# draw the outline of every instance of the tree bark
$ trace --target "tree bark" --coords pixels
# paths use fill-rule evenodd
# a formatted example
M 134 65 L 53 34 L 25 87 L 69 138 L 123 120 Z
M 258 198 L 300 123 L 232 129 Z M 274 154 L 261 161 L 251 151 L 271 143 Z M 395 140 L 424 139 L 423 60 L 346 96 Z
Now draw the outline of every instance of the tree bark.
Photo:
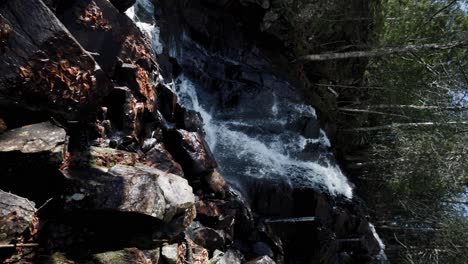
M 461 111 L 468 110 L 468 106 L 429 106 L 407 105 L 390 105 L 382 104 L 380 105 L 370 105 L 364 108 L 341 108 L 338 110 L 349 111 L 366 111 L 370 109 L 387 109 L 391 108 L 398 109 L 405 109 L 426 110 L 438 110 L 457 111 Z
M 466 46 L 467 41 L 453 41 L 455 42 L 443 43 L 436 43 L 416 45 L 410 45 L 395 47 L 385 47 L 362 51 L 352 51 L 348 52 L 332 53 L 312 54 L 303 56 L 296 60 L 296 62 L 319 61 L 335 60 L 340 59 L 360 58 L 375 57 L 379 57 L 394 54 L 413 52 L 424 50 L 440 50 L 453 49 L 451 48 Z
M 362 127 L 349 129 L 345 129 L 342 131 L 361 131 L 365 132 L 374 131 L 384 130 L 398 128 L 411 128 L 426 127 L 435 126 L 456 125 L 468 125 L 468 122 L 462 121 L 450 121 L 448 122 L 431 122 L 409 123 L 396 123 L 388 125 L 379 126 L 371 127 Z

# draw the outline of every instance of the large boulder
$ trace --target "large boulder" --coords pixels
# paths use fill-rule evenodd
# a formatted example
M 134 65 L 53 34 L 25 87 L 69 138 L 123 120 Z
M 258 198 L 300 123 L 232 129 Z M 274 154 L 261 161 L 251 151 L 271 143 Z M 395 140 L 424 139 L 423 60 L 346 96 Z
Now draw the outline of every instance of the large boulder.
M 7 244 L 16 238 L 29 228 L 34 219 L 36 211 L 35 204 L 27 199 L 0 190 L 0 244 Z
M 185 174 L 189 178 L 208 174 L 214 171 L 217 166 L 217 164 L 207 144 L 201 135 L 196 132 L 190 132 L 180 129 L 171 129 L 165 138 L 165 145 L 177 162 L 181 164 Z
M 162 259 L 164 259 L 166 263 L 171 264 L 177 264 L 179 261 L 179 245 L 177 244 L 173 244 L 169 245 L 166 245 L 162 247 L 161 253 Z
M 2 173 L 0 183 L 0 187 L 7 191 L 11 191 L 17 194 L 33 200 L 37 202 L 50 198 L 61 189 L 63 178 L 58 170 L 61 166 L 67 153 L 67 144 L 68 138 L 64 129 L 49 122 L 44 122 L 10 130 L 0 135 L 0 166 Z
M 96 62 L 83 48 L 41 0 L 7 0 L 0 3 L 0 26 L 6 34 L 2 34 L 0 58 L 0 95 L 11 100 L 18 101 L 26 108 L 37 108 L 60 113 L 65 116 L 76 116 L 82 111 L 86 111 L 98 102 L 101 96 L 107 92 L 109 85 L 109 81 Z
M 174 161 L 174 159 L 170 153 L 166 150 L 163 144 L 159 143 L 153 146 L 143 157 L 146 162 L 146 164 L 157 169 L 174 174 L 181 176 L 185 176 L 184 175 L 182 168 L 178 163 Z
M 65 155 L 67 143 L 67 137 L 66 132 L 64 129 L 54 125 L 49 122 L 44 122 L 10 130 L 0 135 L 0 155 L 4 156 L 5 154 L 12 153 L 20 153 L 23 155 L 32 155 L 37 154 L 45 157 L 45 159 L 52 163 L 61 164 Z
M 195 208 L 194 210 L 195 199 L 192 189 L 185 179 L 179 176 L 161 171 L 142 164 L 137 163 L 133 166 L 122 165 L 118 164 L 109 169 L 101 168 L 82 170 L 68 170 L 66 173 L 69 180 L 67 192 L 65 199 L 65 207 L 69 209 L 102 210 L 112 210 L 122 212 L 134 212 L 154 217 L 168 223 L 176 224 L 178 228 L 182 229 L 188 226 L 195 216 Z
M 191 240 L 197 244 L 213 252 L 215 249 L 222 249 L 225 243 L 225 239 L 223 234 L 219 231 L 212 228 L 206 227 L 202 225 L 197 223 L 197 224 L 190 228 L 188 232 L 189 236 L 190 236 Z

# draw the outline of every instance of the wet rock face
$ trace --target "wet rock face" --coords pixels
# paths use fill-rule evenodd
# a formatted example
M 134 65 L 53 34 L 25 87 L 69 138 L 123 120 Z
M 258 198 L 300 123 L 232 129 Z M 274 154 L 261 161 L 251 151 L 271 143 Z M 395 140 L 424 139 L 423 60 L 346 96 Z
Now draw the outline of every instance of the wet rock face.
M 213 171 L 218 166 L 210 150 L 202 136 L 196 132 L 190 132 L 180 129 L 168 131 L 165 141 L 165 144 L 171 153 L 181 164 L 187 177 L 193 177 L 205 175 Z
M 299 115 L 290 115 L 295 105 L 304 103 L 304 97 L 300 91 L 302 80 L 289 78 L 291 71 L 295 71 L 289 62 L 294 56 L 296 46 L 290 33 L 308 29 L 303 27 L 291 28 L 297 21 L 292 17 L 286 17 L 289 8 L 319 13 L 318 18 L 331 10 L 314 9 L 314 6 L 328 5 L 324 2 L 294 1 L 180 1 L 159 1 L 161 22 L 169 26 L 161 28 L 161 36 L 168 50 L 166 56 L 170 57 L 161 67 L 168 72 L 191 80 L 196 86 L 199 104 L 210 111 L 213 123 L 226 125 L 218 135 L 221 139 L 228 131 L 237 140 L 243 139 L 239 134 L 260 138 L 269 135 L 300 135 L 306 139 L 318 139 L 323 132 L 314 111 L 303 112 Z M 231 181 L 243 186 L 256 218 L 249 218 L 248 209 L 241 205 L 235 210 L 244 212 L 244 219 L 235 214 L 235 234 L 250 234 L 266 243 L 272 250 L 274 260 L 295 263 L 339 263 L 344 260 L 353 263 L 371 263 L 379 252 L 373 247 L 377 241 L 368 227 L 365 211 L 357 199 L 350 201 L 341 197 L 333 197 L 323 192 L 323 189 L 302 185 L 288 179 L 290 171 L 286 170 L 280 175 L 261 174 L 265 177 L 253 180 L 240 171 L 247 166 L 243 161 L 236 164 L 236 155 L 229 155 L 225 152 L 241 152 L 248 148 L 227 148 L 219 138 L 215 146 L 223 146 L 213 150 L 222 169 L 236 176 Z M 227 205 L 205 198 L 196 205 L 199 211 L 198 220 L 205 226 L 217 230 L 221 215 L 229 215 Z M 299 161 L 333 162 L 328 144 L 311 141 L 295 157 Z M 265 253 L 256 252 L 252 244 L 247 243 L 239 247 L 246 256 L 263 257 Z M 319 32 L 323 38 L 342 38 L 348 41 L 347 32 Z M 248 176 L 261 172 L 257 163 L 247 164 L 253 168 Z M 241 202 L 233 193 L 226 191 L 227 198 Z M 279 122 L 282 117 L 286 125 L 265 121 L 269 119 Z M 311 66 L 309 74 L 323 73 Z M 238 144 L 249 144 L 254 140 L 246 140 Z M 282 111 L 281 103 L 290 103 Z M 266 159 L 275 159 L 274 155 L 266 155 Z M 305 171 L 302 176 L 307 176 L 311 171 Z M 267 149 L 272 140 L 264 144 Z M 357 228 L 361 225 L 368 228 Z

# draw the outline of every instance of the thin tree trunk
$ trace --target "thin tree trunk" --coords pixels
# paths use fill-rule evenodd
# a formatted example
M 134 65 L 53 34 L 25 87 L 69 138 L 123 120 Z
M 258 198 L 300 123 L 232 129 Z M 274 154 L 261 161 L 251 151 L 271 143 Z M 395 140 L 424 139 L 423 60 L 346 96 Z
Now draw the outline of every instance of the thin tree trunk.
M 415 52 L 423 50 L 443 50 L 467 45 L 467 41 L 454 41 L 456 42 L 442 43 L 443 44 L 436 43 L 416 45 L 409 45 L 397 47 L 390 47 L 376 48 L 372 50 L 360 51 L 355 51 L 336 53 L 332 53 L 312 54 L 301 57 L 295 61 L 297 62 L 318 61 L 322 61 L 342 59 L 356 58 L 371 57 L 379 57 L 392 54 Z
M 362 127 L 349 129 L 345 129 L 342 131 L 362 131 L 366 132 L 371 131 L 375 131 L 391 129 L 398 128 L 411 128 L 426 127 L 435 126 L 456 125 L 468 125 L 468 122 L 460 121 L 461 122 L 454 121 L 450 121 L 452 122 L 431 122 L 409 123 L 396 123 L 389 125 L 378 126 L 372 127 Z
M 343 108 L 339 108 L 338 110 L 342 112 L 358 113 L 362 113 L 373 114 L 391 116 L 400 117 L 408 119 L 410 119 L 412 118 L 405 115 L 404 115 L 389 113 L 382 112 L 378 111 L 374 111 L 365 109 L 361 109 Z
M 7 248 L 24 247 L 37 247 L 40 245 L 37 243 L 20 243 L 16 244 L 0 244 L 0 248 Z
M 461 111 L 468 110 L 468 106 L 428 106 L 408 105 L 390 105 L 382 104 L 380 105 L 370 105 L 366 107 L 361 109 L 356 109 L 342 108 L 339 110 L 343 109 L 354 110 L 362 111 L 360 110 L 379 109 L 385 109 L 389 108 L 402 109 L 406 109 L 427 110 L 433 110 L 431 109 L 438 110 L 459 111 Z

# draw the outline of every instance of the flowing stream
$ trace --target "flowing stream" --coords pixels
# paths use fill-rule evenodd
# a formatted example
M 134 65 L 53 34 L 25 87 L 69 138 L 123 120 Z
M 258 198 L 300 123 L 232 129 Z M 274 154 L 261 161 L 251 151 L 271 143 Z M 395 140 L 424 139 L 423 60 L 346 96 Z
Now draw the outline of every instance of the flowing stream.
M 230 183 L 239 187 L 253 179 L 281 179 L 296 188 L 309 187 L 326 191 L 334 195 L 342 195 L 348 198 L 352 198 L 352 189 L 347 179 L 333 160 L 333 156 L 329 150 L 330 142 L 324 130 L 317 128 L 316 137 L 305 136 L 298 132 L 297 123 L 301 120 L 318 123 L 314 108 L 295 100 L 291 100 L 284 96 L 279 91 L 271 90 L 262 91 L 256 94 L 249 94 L 247 86 L 241 95 L 240 104 L 226 108 L 217 103 L 217 94 L 210 93 L 208 89 L 183 73 L 173 82 L 173 86 L 179 97 L 180 102 L 185 107 L 199 112 L 203 118 L 206 139 L 220 167 L 222 173 Z M 160 42 L 159 34 L 160 30 L 151 15 L 154 11 L 154 7 L 150 0 L 137 0 L 135 6 L 129 9 L 126 13 L 136 24 L 139 28 L 149 36 L 152 42 L 154 51 L 158 54 L 163 53 L 163 47 Z M 210 57 L 236 64 L 231 59 L 221 57 L 217 54 L 211 54 L 191 40 L 188 36 L 184 35 L 182 46 L 175 42 L 169 49 L 168 53 L 178 61 L 193 60 L 196 67 L 198 62 Z M 193 59 L 193 54 L 186 54 L 195 52 L 198 57 Z M 290 86 L 285 82 L 285 86 Z

